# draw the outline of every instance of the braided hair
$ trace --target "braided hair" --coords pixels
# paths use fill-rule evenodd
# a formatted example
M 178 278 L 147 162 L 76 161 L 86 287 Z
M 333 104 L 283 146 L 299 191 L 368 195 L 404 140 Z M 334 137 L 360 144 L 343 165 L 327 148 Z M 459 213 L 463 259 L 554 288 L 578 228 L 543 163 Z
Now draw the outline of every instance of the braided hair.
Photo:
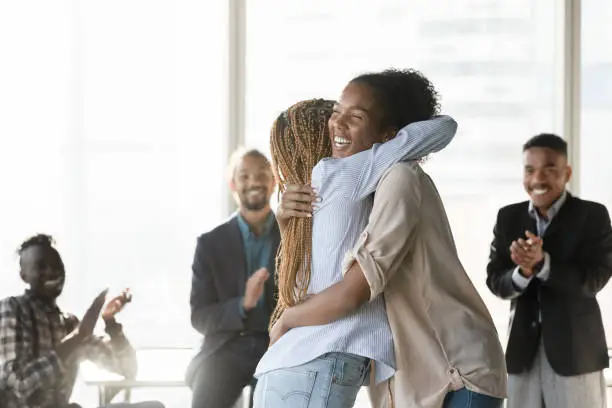
M 296 103 L 280 115 L 275 121 L 272 127 L 270 141 L 273 171 L 279 187 L 279 194 L 284 192 L 288 184 L 310 185 L 311 181 L 311 171 L 321 159 L 331 156 L 331 143 L 328 126 L 328 121 L 332 113 L 334 101 L 319 99 L 313 99 Z M 279 298 L 270 323 L 271 328 L 284 310 L 295 305 L 305 299 L 310 281 L 312 246 L 312 218 L 291 217 L 288 222 L 282 236 L 276 259 L 276 279 L 278 287 Z

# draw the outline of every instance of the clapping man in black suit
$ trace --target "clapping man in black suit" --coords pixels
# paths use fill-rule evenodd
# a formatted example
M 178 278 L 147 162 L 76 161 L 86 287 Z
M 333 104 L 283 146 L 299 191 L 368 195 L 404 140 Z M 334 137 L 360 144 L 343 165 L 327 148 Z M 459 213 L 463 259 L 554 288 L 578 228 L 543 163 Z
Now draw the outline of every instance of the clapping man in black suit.
M 565 189 L 572 174 L 567 161 L 567 143 L 561 138 L 552 134 L 541 134 L 530 139 L 523 147 L 524 171 L 524 186 L 529 196 L 529 201 L 507 206 L 499 210 L 487 271 L 487 285 L 497 297 L 511 300 L 511 321 L 506 357 L 508 373 L 508 408 L 600 408 L 606 406 L 606 392 L 603 371 L 608 365 L 607 347 L 601 314 L 596 295 L 606 284 L 612 274 L 612 232 L 609 215 L 606 206 L 574 197 Z
M 231 408 L 235 403 L 246 385 L 254 385 L 253 376 L 256 366 L 269 345 L 268 327 L 270 316 L 275 307 L 275 287 L 273 278 L 276 255 L 280 241 L 280 234 L 276 220 L 270 206 L 270 200 L 275 184 L 270 164 L 265 155 L 256 150 L 235 152 L 230 163 L 230 187 L 234 193 L 239 209 L 231 218 L 198 238 L 192 269 L 191 310 L 191 321 L 194 328 L 205 337 L 201 350 L 188 367 L 187 381 L 193 391 L 192 408 Z

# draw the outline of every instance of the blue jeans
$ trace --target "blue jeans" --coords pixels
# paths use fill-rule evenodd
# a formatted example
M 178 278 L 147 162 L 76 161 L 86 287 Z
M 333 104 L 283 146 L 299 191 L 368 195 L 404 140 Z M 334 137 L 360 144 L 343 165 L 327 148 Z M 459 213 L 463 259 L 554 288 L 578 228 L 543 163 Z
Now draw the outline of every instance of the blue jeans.
M 353 407 L 358 391 L 368 376 L 370 368 L 370 359 L 346 353 L 328 353 L 310 362 L 296 367 L 275 370 L 264 374 L 259 377 L 255 391 L 254 402 L 254 408 L 348 408 Z
M 501 399 L 478 393 L 471 391 L 466 388 L 462 388 L 462 389 L 448 393 L 444 401 L 443 408 L 502 408 L 503 404 L 503 399 Z

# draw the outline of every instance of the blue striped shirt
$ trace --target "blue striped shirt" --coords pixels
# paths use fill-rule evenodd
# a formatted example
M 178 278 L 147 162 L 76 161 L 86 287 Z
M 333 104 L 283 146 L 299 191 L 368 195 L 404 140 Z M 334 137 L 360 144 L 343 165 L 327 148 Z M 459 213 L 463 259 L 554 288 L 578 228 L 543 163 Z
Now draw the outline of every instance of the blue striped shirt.
M 428 121 L 413 123 L 400 130 L 395 138 L 385 144 L 375 144 L 371 149 L 340 159 L 328 158 L 321 160 L 312 170 L 312 183 L 322 200 L 313 216 L 311 280 L 308 293 L 313 294 L 319 293 L 342 279 L 341 265 L 346 252 L 351 249 L 366 226 L 373 203 L 373 193 L 384 172 L 394 164 L 402 160 L 413 160 L 443 149 L 454 137 L 458 124 L 449 116 L 440 116 Z M 265 353 L 256 370 L 256 377 L 271 370 L 293 367 L 309 362 L 329 352 L 349 353 L 369 358 L 376 361 L 376 382 L 384 381 L 394 374 L 395 360 L 392 337 L 382 297 L 378 297 L 371 302 L 364 305 L 353 314 L 326 325 L 302 327 L 290 330 Z

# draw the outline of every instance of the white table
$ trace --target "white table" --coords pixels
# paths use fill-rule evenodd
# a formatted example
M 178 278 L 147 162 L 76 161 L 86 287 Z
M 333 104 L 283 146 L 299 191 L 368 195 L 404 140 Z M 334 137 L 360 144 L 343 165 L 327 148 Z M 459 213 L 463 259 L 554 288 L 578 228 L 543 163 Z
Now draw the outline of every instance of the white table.
M 98 388 L 98 396 L 100 407 L 110 404 L 115 396 L 121 391 L 125 391 L 125 401 L 129 402 L 132 390 L 138 388 L 178 388 L 187 387 L 184 381 L 184 377 L 187 366 L 195 352 L 191 349 L 185 348 L 149 348 L 145 349 L 137 349 L 138 375 L 136 379 L 132 380 L 125 379 L 120 376 L 102 370 L 90 363 L 84 363 L 82 369 L 85 385 Z

